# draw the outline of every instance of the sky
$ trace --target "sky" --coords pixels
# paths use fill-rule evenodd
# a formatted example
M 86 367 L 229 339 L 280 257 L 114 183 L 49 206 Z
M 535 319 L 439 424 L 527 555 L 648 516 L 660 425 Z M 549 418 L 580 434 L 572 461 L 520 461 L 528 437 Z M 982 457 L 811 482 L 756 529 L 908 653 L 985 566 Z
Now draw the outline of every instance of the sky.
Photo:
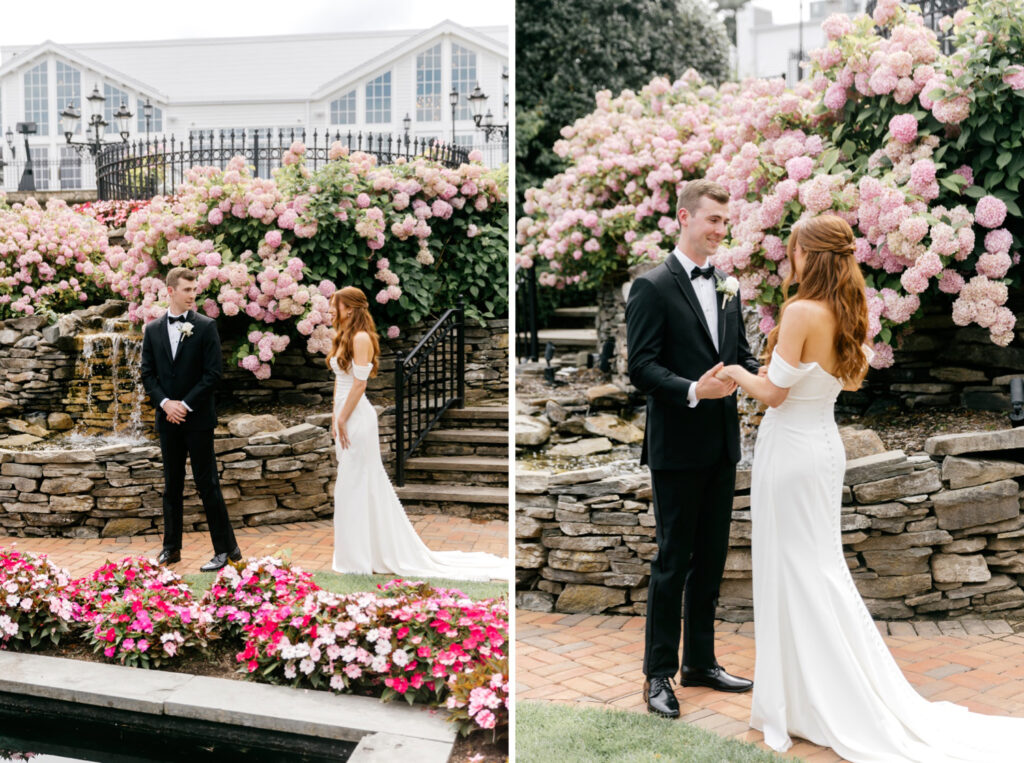
M 104 0 L 98 3 L 87 3 L 80 0 L 46 0 L 41 4 L 19 0 L 5 0 L 0 18 L 0 45 L 35 45 L 49 39 L 61 44 L 134 40 L 155 40 L 202 37 L 264 36 L 324 32 L 328 33 L 363 30 L 426 29 L 446 19 L 465 26 L 512 26 L 513 0 L 300 0 L 289 3 L 268 0 L 228 3 L 206 0 L 175 0 L 169 3 L 147 3 L 136 0 Z

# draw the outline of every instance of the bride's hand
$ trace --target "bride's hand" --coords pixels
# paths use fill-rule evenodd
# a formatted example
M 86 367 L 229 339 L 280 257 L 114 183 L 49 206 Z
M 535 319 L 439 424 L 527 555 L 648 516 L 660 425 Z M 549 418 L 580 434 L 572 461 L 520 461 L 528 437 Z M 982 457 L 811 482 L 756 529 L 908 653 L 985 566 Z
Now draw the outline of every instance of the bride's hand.
M 346 424 L 339 419 L 337 419 L 332 422 L 336 438 L 342 449 L 346 449 L 349 447 L 350 443 L 347 433 Z
M 729 382 L 731 381 L 735 381 L 735 376 L 734 372 L 737 366 L 733 365 L 725 366 L 718 371 L 714 376 L 721 381 Z

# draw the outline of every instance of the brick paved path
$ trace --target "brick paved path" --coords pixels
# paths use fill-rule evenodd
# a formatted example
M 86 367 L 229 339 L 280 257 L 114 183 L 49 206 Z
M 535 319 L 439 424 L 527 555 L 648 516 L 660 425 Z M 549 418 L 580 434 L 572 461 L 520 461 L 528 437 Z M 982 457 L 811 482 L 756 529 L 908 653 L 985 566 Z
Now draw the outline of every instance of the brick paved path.
M 640 617 L 548 614 L 516 610 L 516 700 L 540 700 L 587 703 L 618 709 L 647 712 L 641 695 L 644 619 Z M 920 694 L 932 700 L 949 700 L 983 713 L 1024 717 L 1024 633 L 1014 633 L 1013 628 L 1003 620 L 972 620 L 966 621 L 877 623 L 904 673 Z M 748 728 L 751 694 L 727 694 L 703 688 L 676 688 L 683 720 L 725 736 L 754 743 L 766 750 L 761 733 Z M 716 625 L 718 661 L 729 671 L 752 679 L 755 653 L 752 622 L 740 624 L 720 622 Z M 799 757 L 814 763 L 842 761 L 833 751 L 796 738 L 786 757 Z
M 333 525 L 330 520 L 237 528 L 234 534 L 245 557 L 268 555 L 280 550 L 287 550 L 293 563 L 309 571 L 330 570 L 333 547 Z M 48 554 L 52 561 L 68 569 L 74 577 L 88 574 L 108 560 L 117 560 L 128 555 L 157 556 L 161 547 L 161 538 L 155 534 L 121 538 L 89 539 L 0 537 L 0 548 L 16 544 L 17 549 Z M 425 543 L 433 550 L 484 551 L 508 557 L 508 523 L 500 520 L 478 520 L 435 514 L 409 516 L 413 525 Z M 183 534 L 182 561 L 170 566 L 180 574 L 198 572 L 200 566 L 213 556 L 209 534 L 204 531 Z

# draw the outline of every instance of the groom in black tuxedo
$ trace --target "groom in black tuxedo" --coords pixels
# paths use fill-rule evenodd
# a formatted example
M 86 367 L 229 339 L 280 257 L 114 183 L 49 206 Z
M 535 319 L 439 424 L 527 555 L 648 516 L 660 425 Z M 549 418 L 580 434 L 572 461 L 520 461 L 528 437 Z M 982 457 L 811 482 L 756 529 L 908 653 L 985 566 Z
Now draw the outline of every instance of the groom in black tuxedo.
M 194 311 L 197 275 L 189 269 L 177 267 L 169 271 L 166 280 L 170 307 L 164 317 L 150 322 L 144 330 L 141 369 L 142 381 L 156 411 L 156 420 L 164 466 L 164 494 L 163 499 L 164 539 L 158 562 L 166 565 L 179 561 L 182 541 L 183 498 L 186 458 L 190 456 L 194 480 L 204 508 L 215 554 L 212 560 L 201 567 L 204 572 L 215 571 L 225 566 L 229 558 L 236 561 L 241 558 L 219 485 L 213 435 L 216 419 L 213 390 L 222 373 L 221 349 L 215 321 Z
M 680 230 L 676 248 L 662 264 L 635 280 L 630 289 L 626 310 L 629 377 L 636 388 L 647 395 L 647 419 L 641 461 L 650 467 L 658 551 L 652 563 L 648 593 L 644 666 L 644 697 L 651 712 L 673 718 L 680 713 L 670 680 L 679 669 L 680 617 L 684 614 L 682 685 L 699 685 L 739 693 L 752 688 L 752 681 L 727 674 L 717 663 L 714 651 L 714 618 L 728 546 L 736 468 L 740 453 L 735 383 L 714 377 L 723 364 L 740 364 L 757 374 L 759 368 L 746 340 L 738 295 L 729 296 L 723 272 L 706 263 L 727 234 L 729 193 L 720 185 L 703 179 L 690 181 L 679 196 L 677 214 Z

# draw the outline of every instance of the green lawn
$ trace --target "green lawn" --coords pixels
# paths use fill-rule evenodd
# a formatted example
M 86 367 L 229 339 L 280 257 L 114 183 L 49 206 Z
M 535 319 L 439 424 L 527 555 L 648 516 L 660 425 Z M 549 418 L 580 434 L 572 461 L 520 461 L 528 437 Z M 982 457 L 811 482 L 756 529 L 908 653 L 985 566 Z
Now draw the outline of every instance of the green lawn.
M 341 594 L 345 594 L 366 591 L 378 591 L 377 586 L 391 580 L 395 576 L 381 575 L 345 575 L 332 572 L 314 572 L 313 576 L 316 584 L 327 590 Z M 503 582 L 476 582 L 439 579 L 424 579 L 436 587 L 456 588 L 475 600 L 508 596 L 508 584 Z M 213 583 L 216 573 L 195 573 L 182 576 L 198 599 Z
M 519 763 L 649 763 L 653 761 L 671 761 L 681 763 L 766 763 L 784 760 L 777 755 L 754 746 L 718 736 L 713 733 L 677 720 L 668 720 L 643 713 L 519 700 L 515 707 L 515 760 Z

